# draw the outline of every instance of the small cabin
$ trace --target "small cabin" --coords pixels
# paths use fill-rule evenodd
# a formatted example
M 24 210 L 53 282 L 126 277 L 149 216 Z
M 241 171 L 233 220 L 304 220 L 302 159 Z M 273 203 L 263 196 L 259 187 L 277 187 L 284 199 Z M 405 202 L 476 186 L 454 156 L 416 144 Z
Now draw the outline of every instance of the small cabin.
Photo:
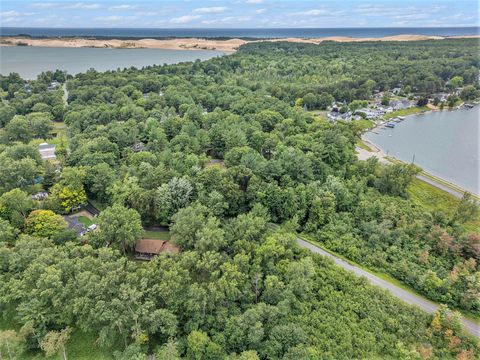
M 139 260 L 150 260 L 161 253 L 179 253 L 179 248 L 171 243 L 167 241 L 163 240 L 149 239 L 141 239 L 136 242 L 135 247 L 135 258 Z

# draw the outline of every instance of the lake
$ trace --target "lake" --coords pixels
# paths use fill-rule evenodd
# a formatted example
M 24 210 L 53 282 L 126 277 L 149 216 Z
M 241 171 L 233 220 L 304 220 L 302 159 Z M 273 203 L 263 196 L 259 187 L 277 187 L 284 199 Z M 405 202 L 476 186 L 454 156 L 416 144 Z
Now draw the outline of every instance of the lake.
M 415 156 L 414 162 L 428 172 L 457 185 L 475 194 L 480 194 L 480 171 L 479 167 L 480 155 L 479 141 L 480 135 L 480 105 L 470 109 L 464 109 L 449 111 L 430 112 L 423 115 L 417 115 L 407 116 L 403 122 L 396 124 L 395 129 L 377 129 L 378 135 L 371 132 L 366 133 L 364 137 L 389 154 L 403 161 L 410 163 Z
M 62 48 L 5 46 L 0 48 L 0 74 L 5 75 L 15 71 L 26 79 L 35 79 L 38 74 L 44 71 L 60 69 L 65 70 L 70 74 L 74 75 L 92 68 L 98 71 L 114 70 L 133 66 L 139 68 L 150 65 L 159 65 L 199 60 L 205 60 L 225 54 L 221 51 L 205 50 L 178 50 L 156 49 L 114 49 L 92 48 Z
M 246 28 L 50 28 L 38 27 L 34 28 L 22 27 L 0 27 L 0 34 L 4 36 L 12 36 L 22 34 L 27 34 L 34 37 L 82 36 L 91 37 L 149 38 L 184 37 L 219 38 L 223 37 L 262 38 L 272 38 L 291 37 L 312 38 L 332 36 L 371 37 L 382 37 L 403 34 L 413 34 L 439 36 L 454 36 L 479 35 L 480 27 L 394 27 L 388 28 L 376 27 L 370 28 L 366 27 L 358 28 Z

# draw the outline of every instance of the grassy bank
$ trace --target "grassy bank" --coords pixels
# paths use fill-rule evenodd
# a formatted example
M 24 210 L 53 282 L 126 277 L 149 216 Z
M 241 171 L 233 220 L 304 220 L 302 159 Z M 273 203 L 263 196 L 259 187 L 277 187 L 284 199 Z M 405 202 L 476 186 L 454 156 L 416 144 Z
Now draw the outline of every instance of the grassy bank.
M 414 178 L 407 190 L 411 200 L 417 206 L 430 212 L 437 211 L 441 211 L 451 218 L 454 214 L 461 200 L 444 191 L 422 181 Z M 468 232 L 474 232 L 480 230 L 480 216 L 478 216 L 473 220 L 468 222 L 463 225 Z
M 416 114 L 427 111 L 431 110 L 425 106 L 423 107 L 414 107 L 400 110 L 385 114 L 384 117 L 385 120 L 400 116 L 404 116 Z
M 352 122 L 362 130 L 362 131 L 367 130 L 374 128 L 375 125 L 373 121 L 366 119 L 363 119 L 359 120 L 355 120 Z
M 363 140 L 359 139 L 356 143 L 356 146 L 367 151 L 371 152 L 373 151 Z

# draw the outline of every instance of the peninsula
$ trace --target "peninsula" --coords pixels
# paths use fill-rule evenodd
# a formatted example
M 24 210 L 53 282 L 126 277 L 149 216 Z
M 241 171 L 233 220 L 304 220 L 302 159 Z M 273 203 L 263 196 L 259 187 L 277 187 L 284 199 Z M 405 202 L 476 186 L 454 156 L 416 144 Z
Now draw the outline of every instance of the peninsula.
M 439 40 L 450 38 L 480 38 L 478 35 L 453 37 L 418 35 L 404 34 L 392 36 L 376 38 L 372 37 L 362 38 L 339 36 L 312 38 L 297 38 L 291 37 L 287 38 L 261 39 L 249 40 L 237 38 L 226 39 L 208 38 L 165 38 L 161 39 L 145 38 L 118 39 L 114 38 L 108 39 L 103 39 L 88 37 L 54 37 L 34 38 L 26 36 L 6 36 L 0 38 L 0 46 L 24 46 L 74 48 L 90 47 L 93 48 L 146 48 L 180 50 L 204 50 L 235 51 L 242 45 L 248 43 L 265 41 L 274 42 L 296 42 L 318 44 L 326 41 L 345 42 L 404 41 Z

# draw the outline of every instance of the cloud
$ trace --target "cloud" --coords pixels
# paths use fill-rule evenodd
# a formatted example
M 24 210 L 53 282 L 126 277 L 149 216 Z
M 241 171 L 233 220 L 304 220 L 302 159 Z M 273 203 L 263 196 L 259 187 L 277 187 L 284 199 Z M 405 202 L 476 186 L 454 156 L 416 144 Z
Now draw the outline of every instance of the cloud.
M 22 16 L 22 14 L 16 11 L 12 10 L 10 11 L 1 12 L 0 14 L 3 18 L 3 16 L 14 17 Z
M 308 10 L 296 12 L 291 14 L 292 15 L 298 16 L 313 17 L 323 17 L 321 18 L 330 17 L 334 17 L 343 15 L 347 14 L 345 10 L 340 10 L 332 11 L 324 9 L 310 9 L 312 10 Z
M 65 6 L 64 8 L 69 9 L 75 9 L 88 10 L 92 10 L 101 8 L 101 5 L 99 4 L 94 4 L 96 3 L 91 4 L 87 3 L 80 2 Z
M 383 5 L 377 5 L 363 4 L 356 7 L 353 11 L 364 16 L 393 16 L 405 14 L 410 13 L 417 13 L 422 11 L 412 6 L 408 7 L 387 7 Z
M 65 23 L 65 19 L 56 15 L 50 15 L 43 17 L 35 18 L 32 23 L 36 25 L 47 26 L 53 24 L 51 23 L 55 23 L 57 26 L 62 25 Z
M 95 17 L 93 20 L 97 22 L 105 23 L 105 21 L 109 25 L 113 23 L 115 24 L 118 23 L 124 24 L 131 23 L 136 20 L 138 20 L 138 16 L 128 16 L 112 15 L 110 16 L 103 16 Z
M 164 15 L 169 12 L 167 11 L 137 11 L 139 12 L 135 12 L 135 16 L 136 15 L 141 17 L 154 16 Z
M 251 16 L 230 16 L 224 18 L 218 19 L 206 20 L 202 21 L 203 26 L 204 25 L 223 24 L 230 24 L 234 23 L 236 24 L 244 22 L 251 20 Z
M 265 12 L 267 10 L 263 8 L 261 9 L 259 9 L 255 10 L 256 15 L 257 14 L 261 14 Z
M 227 10 L 227 7 L 201 7 L 203 8 L 198 8 L 193 10 L 194 13 L 205 14 L 213 14 L 222 13 Z
M 264 0 L 246 0 L 246 3 L 249 4 L 260 4 L 264 3 Z
M 0 12 L 0 16 L 2 23 L 9 24 L 17 23 L 23 20 L 24 20 L 25 17 L 30 16 L 35 14 L 33 13 L 24 13 L 18 12 L 14 10 L 12 10 L 8 11 Z
M 58 3 L 54 3 L 50 2 L 51 3 L 33 3 L 29 5 L 32 7 L 42 9 L 54 8 L 59 6 L 59 4 Z
M 79 2 L 73 3 L 51 2 L 48 2 L 44 3 L 33 3 L 28 6 L 40 9 L 51 9 L 55 8 L 60 9 L 70 9 L 91 10 L 99 9 L 102 7 L 100 4 L 94 3 L 89 3 Z
M 418 20 L 425 19 L 429 17 L 428 14 L 422 13 L 414 13 L 410 14 L 403 14 L 392 17 L 396 20 L 401 20 L 405 21 L 414 20 Z
M 183 16 L 171 18 L 169 22 L 173 24 L 185 24 L 197 19 L 201 18 L 201 15 L 185 15 Z
M 118 5 L 109 7 L 109 10 L 129 10 L 136 9 L 137 7 L 136 5 L 132 5 L 122 4 L 123 5 Z
M 323 9 L 314 9 L 310 10 L 302 11 L 294 13 L 295 15 L 306 16 L 315 16 L 326 15 L 328 14 L 327 10 Z

